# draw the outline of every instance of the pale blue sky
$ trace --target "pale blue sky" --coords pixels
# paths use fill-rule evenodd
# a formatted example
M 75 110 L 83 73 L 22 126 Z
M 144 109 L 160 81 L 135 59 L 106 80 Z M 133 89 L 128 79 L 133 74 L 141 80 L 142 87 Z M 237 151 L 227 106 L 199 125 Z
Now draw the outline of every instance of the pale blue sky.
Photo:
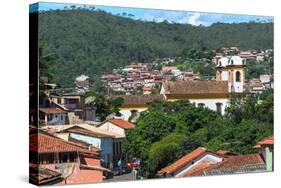
M 121 17 L 123 12 L 134 15 L 129 18 L 135 19 L 139 19 L 145 21 L 152 21 L 161 22 L 165 20 L 172 22 L 183 24 L 202 25 L 208 26 L 214 23 L 218 22 L 227 23 L 231 23 L 236 22 L 234 23 L 254 21 L 273 22 L 273 17 L 267 16 L 240 15 L 234 14 L 229 14 L 207 13 L 198 12 L 182 11 L 177 11 L 159 10 L 153 9 L 131 8 L 116 7 L 108 6 L 92 5 L 96 9 L 100 9 L 115 15 L 119 14 Z M 74 4 L 50 3 L 43 2 L 39 3 L 39 7 L 35 4 L 30 7 L 30 11 L 37 11 L 35 10 L 43 11 L 60 9 L 64 9 L 65 6 L 69 7 Z M 84 5 L 74 5 L 77 7 L 84 7 Z M 85 5 L 88 7 L 90 5 Z

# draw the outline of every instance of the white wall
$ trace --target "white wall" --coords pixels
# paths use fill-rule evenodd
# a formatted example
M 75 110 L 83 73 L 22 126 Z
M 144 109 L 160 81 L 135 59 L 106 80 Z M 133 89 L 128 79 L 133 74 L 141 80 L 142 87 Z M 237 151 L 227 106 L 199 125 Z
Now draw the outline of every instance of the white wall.
M 108 131 L 115 133 L 118 133 L 116 134 L 121 135 L 125 137 L 125 131 L 124 129 L 113 124 L 109 122 L 105 122 L 105 123 L 98 127 L 98 128 Z
M 229 100 L 230 99 L 190 99 L 190 102 L 195 103 L 198 105 L 200 103 L 206 104 L 205 105 L 205 106 L 212 110 L 217 111 L 217 107 L 216 103 L 222 103 L 222 116 L 225 112 L 225 108 L 227 107 Z
M 176 172 L 175 171 L 174 177 L 181 177 L 190 170 L 194 167 L 198 165 L 202 162 L 208 162 L 212 164 L 214 164 L 222 161 L 223 157 L 218 156 L 210 153 L 207 153 L 203 155 L 191 162 L 184 166 L 184 167 L 180 169 Z
M 226 81 L 228 81 L 229 77 L 228 79 L 229 75 L 229 72 L 224 70 L 223 72 L 222 70 L 221 76 L 221 80 Z
M 120 109 L 120 113 L 123 115 L 121 117 L 127 121 L 128 121 L 128 120 L 132 113 L 131 114 L 131 110 L 137 110 L 138 112 L 139 113 L 146 110 L 148 108 L 139 108 L 133 109 L 135 108 L 131 108 L 129 109 Z

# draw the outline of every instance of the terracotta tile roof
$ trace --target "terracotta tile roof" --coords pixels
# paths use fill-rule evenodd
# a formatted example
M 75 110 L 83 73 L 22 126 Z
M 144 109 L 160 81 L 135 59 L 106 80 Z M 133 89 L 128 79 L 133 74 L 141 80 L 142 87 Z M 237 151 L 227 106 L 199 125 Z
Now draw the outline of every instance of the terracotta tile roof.
M 264 161 L 261 155 L 259 154 L 249 154 L 245 155 L 241 155 L 235 156 L 228 158 L 221 162 L 213 165 L 206 169 L 204 170 L 207 172 L 217 170 L 241 168 L 242 167 L 252 165 L 263 165 L 264 163 Z
M 235 153 L 225 150 L 219 150 L 214 153 L 217 153 L 219 155 L 224 156 L 222 157 L 227 157 L 236 156 L 239 154 Z
M 274 136 L 273 135 L 268 137 L 267 137 L 257 143 L 257 144 L 262 145 L 273 145 L 274 143 Z
M 30 151 L 41 153 L 46 152 L 55 152 L 74 151 L 80 151 L 84 149 L 80 146 L 70 142 L 65 141 L 59 138 L 42 132 L 38 132 L 38 133 L 30 135 L 29 139 L 30 143 Z
M 202 171 L 211 166 L 212 164 L 208 162 L 203 162 L 199 164 L 198 165 L 191 169 L 182 176 L 184 177 L 191 176 L 195 176 L 200 175 Z
M 127 95 L 119 96 L 124 99 L 124 104 L 123 102 L 122 107 L 137 106 L 146 106 L 150 103 L 155 100 L 165 100 L 165 99 L 164 95 L 158 94 L 151 94 L 147 95 Z
M 39 108 L 39 111 L 49 114 L 60 114 L 67 113 L 65 111 L 59 108 L 56 108 L 52 107 L 50 108 Z
M 74 127 L 71 127 L 67 129 L 63 130 L 63 132 L 75 133 L 84 135 L 89 136 L 98 137 L 102 138 L 103 137 L 113 137 L 112 135 L 104 133 L 100 131 L 101 132 L 94 131 L 87 129 L 86 129 L 82 127 L 76 126 L 72 126 Z
M 112 119 L 108 121 L 115 125 L 121 128 L 126 129 L 135 128 L 135 125 L 129 122 L 122 119 Z
M 104 130 L 101 129 L 92 125 L 88 124 L 70 124 L 72 125 L 54 126 L 45 126 L 41 128 L 43 130 L 48 132 L 49 133 L 53 133 L 51 134 L 58 133 L 67 132 L 67 130 L 71 130 L 72 128 L 81 128 L 76 130 L 80 130 L 85 133 L 98 136 L 101 137 L 105 137 L 120 138 L 123 136 L 116 133 Z M 74 130 L 76 129 L 72 129 Z
M 227 94 L 228 92 L 228 85 L 227 81 L 222 81 L 202 80 L 189 80 L 185 81 L 179 80 L 177 81 L 166 81 L 164 82 L 162 88 L 163 86 L 165 90 L 165 94 Z
M 187 164 L 189 163 L 203 154 L 208 150 L 204 149 L 206 148 L 200 147 L 198 148 L 184 156 L 175 162 L 168 166 L 162 169 L 158 172 L 159 175 L 167 173 L 172 173 L 179 169 L 183 167 Z

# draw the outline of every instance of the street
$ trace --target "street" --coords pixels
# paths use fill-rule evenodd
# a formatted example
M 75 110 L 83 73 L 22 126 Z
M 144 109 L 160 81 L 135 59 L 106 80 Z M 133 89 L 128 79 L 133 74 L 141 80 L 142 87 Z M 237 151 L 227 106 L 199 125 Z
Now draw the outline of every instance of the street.
M 133 180 L 133 173 L 131 172 L 132 173 L 122 174 L 124 175 L 115 176 L 111 179 L 104 180 L 106 181 L 104 182 L 109 182 L 124 181 L 128 181 Z

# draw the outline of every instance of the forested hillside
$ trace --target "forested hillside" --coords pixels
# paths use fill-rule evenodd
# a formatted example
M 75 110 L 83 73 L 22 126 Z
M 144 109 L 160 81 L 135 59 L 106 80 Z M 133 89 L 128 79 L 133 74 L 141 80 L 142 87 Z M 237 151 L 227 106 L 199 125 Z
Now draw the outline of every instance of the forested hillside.
M 74 80 L 78 75 L 83 74 L 90 76 L 93 80 L 97 82 L 99 77 L 102 73 L 110 72 L 114 68 L 123 66 L 132 62 L 150 62 L 158 57 L 168 57 L 181 56 L 182 52 L 187 49 L 194 49 L 207 50 L 238 45 L 243 49 L 258 49 L 273 48 L 273 23 L 252 23 L 226 24 L 218 23 L 208 27 L 178 24 L 165 22 L 160 23 L 150 22 L 146 22 L 109 14 L 102 11 L 86 10 L 57 10 L 40 12 L 39 17 L 39 42 L 43 47 L 43 54 L 54 54 L 57 58 L 58 62 L 55 66 L 54 80 L 64 87 L 73 86 Z

